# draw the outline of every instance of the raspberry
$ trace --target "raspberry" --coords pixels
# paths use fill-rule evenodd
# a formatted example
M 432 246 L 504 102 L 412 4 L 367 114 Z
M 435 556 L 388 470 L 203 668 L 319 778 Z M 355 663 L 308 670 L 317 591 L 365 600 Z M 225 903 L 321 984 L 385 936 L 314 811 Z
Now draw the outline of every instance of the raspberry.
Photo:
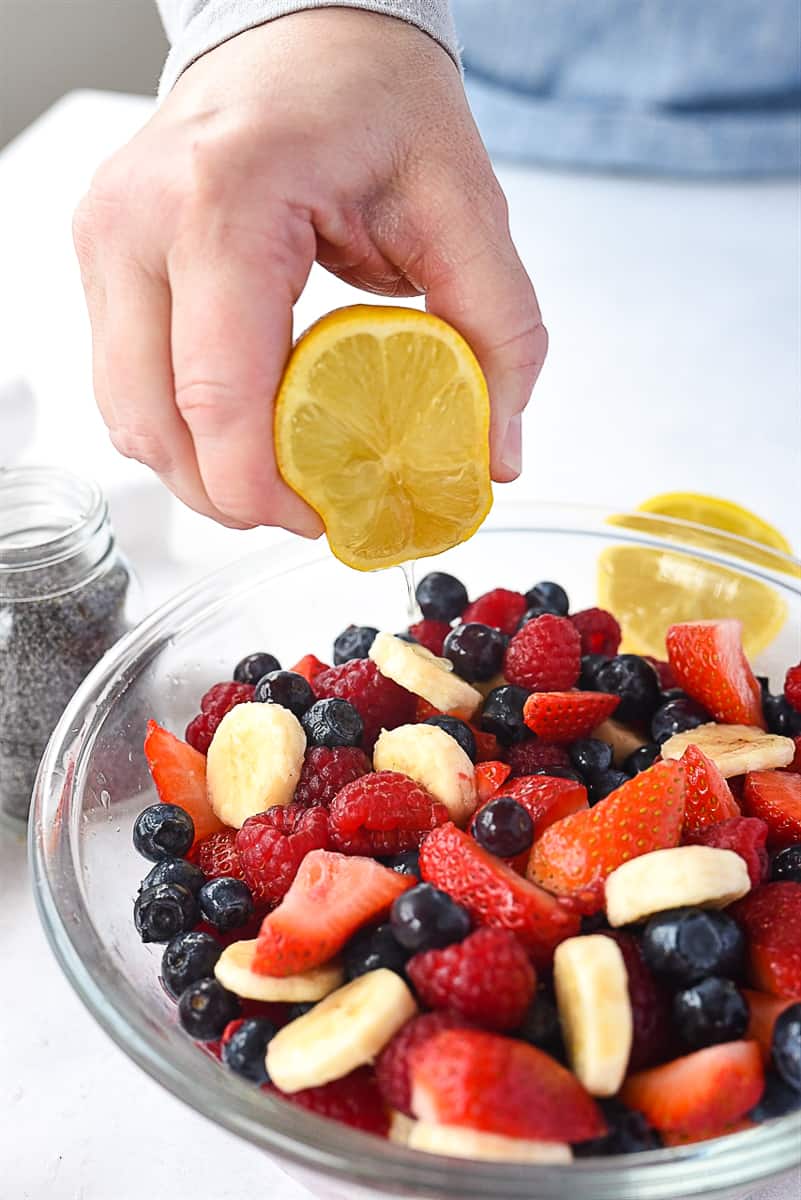
M 460 619 L 461 623 L 477 622 L 500 630 L 509 635 L 514 633 L 527 607 L 526 597 L 518 592 L 500 588 L 496 588 L 472 601 L 464 610 Z
M 410 1075 L 411 1059 L 415 1050 L 436 1034 L 445 1030 L 470 1027 L 467 1021 L 450 1012 L 440 1011 L 422 1014 L 407 1021 L 380 1053 L 375 1064 L 376 1078 L 384 1101 L 389 1107 L 411 1117 L 411 1079 Z
M 569 618 L 545 614 L 525 624 L 509 643 L 504 660 L 504 674 L 508 682 L 537 691 L 564 691 L 573 687 L 580 675 L 581 637 Z
M 634 1071 L 654 1065 L 670 1055 L 671 1014 L 669 995 L 659 983 L 645 962 L 638 942 L 632 935 L 617 931 L 603 930 L 603 934 L 616 942 L 622 954 L 628 977 L 628 986 L 633 1022 L 633 1038 L 628 1071 Z
M 442 655 L 444 639 L 450 631 L 450 625 L 445 622 L 428 619 L 424 619 L 409 626 L 408 632 L 418 644 L 422 645 L 432 653 L 438 656 Z
M 336 796 L 330 804 L 330 828 L 332 845 L 341 853 L 361 855 L 389 856 L 419 847 L 426 834 L 449 819 L 448 811 L 443 804 L 436 800 L 420 785 L 400 773 L 384 771 L 366 775 L 347 785 Z
M 318 805 L 328 806 L 336 794 L 347 784 L 372 770 L 370 762 L 364 751 L 357 747 L 321 747 L 307 749 L 298 783 L 294 795 L 294 801 L 305 806 Z
M 236 836 L 236 846 L 248 884 L 257 900 L 270 904 L 278 904 L 288 890 L 305 855 L 311 850 L 326 850 L 329 845 L 328 812 L 321 806 L 309 807 L 293 803 L 286 806 L 275 806 L 246 820 Z
M 229 682 L 221 682 L 212 686 L 201 699 L 200 712 L 187 726 L 185 736 L 188 743 L 200 753 L 206 754 L 213 737 L 223 717 L 235 706 L 252 700 L 255 688 L 252 684 Z
M 514 934 L 507 930 L 498 928 L 481 928 L 472 933 L 462 942 L 416 954 L 407 964 L 407 973 L 422 1001 L 432 1008 L 448 1010 L 489 1029 L 500 1031 L 512 1030 L 520 1025 L 531 1003 L 536 986 L 536 974 L 523 947 Z
M 663 691 L 671 690 L 677 687 L 676 679 L 671 666 L 669 662 L 644 655 L 645 660 L 653 667 L 657 674 L 660 686 Z
M 731 817 L 708 826 L 696 832 L 684 832 L 684 843 L 710 846 L 714 848 L 729 850 L 738 854 L 745 860 L 753 889 L 765 880 L 768 872 L 769 858 L 766 846 L 769 829 L 766 822 L 756 817 Z
M 617 654 L 621 639 L 621 628 L 614 616 L 605 609 L 595 607 L 573 613 L 569 618 L 580 635 L 581 643 L 581 654 L 601 654 L 611 657 Z
M 208 835 L 199 842 L 195 848 L 193 856 L 207 878 L 231 877 L 239 879 L 246 878 L 235 845 L 237 830 L 226 828 Z
M 389 1127 L 389 1118 L 372 1068 L 360 1067 L 343 1077 L 323 1085 L 300 1090 L 290 1094 L 281 1093 L 272 1085 L 266 1085 L 265 1089 L 273 1092 L 289 1102 L 314 1113 L 381 1137 L 386 1137 Z
M 571 768 L 571 761 L 567 752 L 563 747 L 538 740 L 531 739 L 508 747 L 504 757 L 512 769 L 511 774 L 512 778 L 529 775 L 544 767 Z
M 784 694 L 785 698 L 795 711 L 801 712 L 801 664 L 789 668 L 786 674 L 784 688 Z
M 314 679 L 314 690 L 319 698 L 337 697 L 350 701 L 359 712 L 364 723 L 363 746 L 369 753 L 382 729 L 390 729 L 415 721 L 416 697 L 398 684 L 380 674 L 375 664 L 370 659 L 355 659 L 323 672 Z

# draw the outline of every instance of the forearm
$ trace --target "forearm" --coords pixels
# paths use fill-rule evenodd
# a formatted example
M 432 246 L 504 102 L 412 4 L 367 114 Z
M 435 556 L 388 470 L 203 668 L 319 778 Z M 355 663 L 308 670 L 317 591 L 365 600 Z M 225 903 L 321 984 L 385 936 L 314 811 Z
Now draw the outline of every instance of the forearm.
M 208 51 L 246 30 L 297 11 L 326 7 L 346 7 L 371 11 L 403 20 L 418 27 L 442 45 L 458 65 L 459 57 L 456 33 L 448 0 L 206 0 L 156 0 L 172 47 L 164 68 L 159 88 L 160 95 L 166 94 L 186 67 Z

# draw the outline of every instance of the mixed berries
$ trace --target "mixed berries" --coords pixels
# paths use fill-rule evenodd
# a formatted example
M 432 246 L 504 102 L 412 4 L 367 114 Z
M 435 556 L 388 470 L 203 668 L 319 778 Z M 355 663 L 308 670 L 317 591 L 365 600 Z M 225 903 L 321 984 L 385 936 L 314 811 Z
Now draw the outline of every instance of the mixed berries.
M 163 945 L 160 977 L 186 1033 L 250 1084 L 314 1113 L 422 1151 L 532 1163 L 641 1152 L 718 1136 L 801 1108 L 801 665 L 789 669 L 777 694 L 751 673 L 735 620 L 703 621 L 670 627 L 664 662 L 620 651 L 624 632 L 612 614 L 596 607 L 573 612 L 564 588 L 545 580 L 523 592 L 497 587 L 472 600 L 460 579 L 435 571 L 417 585 L 420 619 L 396 636 L 351 624 L 334 640 L 330 665 L 309 653 L 287 671 L 270 651 L 250 652 L 203 695 L 183 740 L 150 721 L 144 747 L 159 801 L 140 812 L 132 832 L 134 847 L 150 864 L 134 902 L 134 922 L 143 942 Z

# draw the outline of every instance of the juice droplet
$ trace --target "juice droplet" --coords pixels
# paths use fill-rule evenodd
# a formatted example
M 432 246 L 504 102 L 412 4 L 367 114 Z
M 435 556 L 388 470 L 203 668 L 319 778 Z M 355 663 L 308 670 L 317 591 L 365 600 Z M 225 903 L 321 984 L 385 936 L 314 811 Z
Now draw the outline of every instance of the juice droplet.
M 406 594 L 408 622 L 410 624 L 414 623 L 418 616 L 418 612 L 415 591 L 416 593 L 415 572 L 415 563 L 413 560 L 399 565 L 403 575 L 406 589 Z

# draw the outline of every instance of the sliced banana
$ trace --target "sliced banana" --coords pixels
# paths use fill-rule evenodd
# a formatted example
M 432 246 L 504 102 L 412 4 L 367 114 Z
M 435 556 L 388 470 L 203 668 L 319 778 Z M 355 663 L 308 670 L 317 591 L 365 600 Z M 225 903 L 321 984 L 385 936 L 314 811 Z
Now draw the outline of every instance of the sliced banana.
M 618 1091 L 623 1081 L 630 1055 L 633 1035 L 633 1020 L 628 987 L 628 976 L 621 950 L 611 938 L 598 934 L 567 939 L 557 947 L 554 960 L 554 981 L 559 1015 L 572 1069 L 588 1091 L 594 1096 L 612 1096 Z
M 358 1067 L 371 1062 L 404 1023 L 417 1013 L 417 1006 L 410 990 L 400 976 L 385 968 L 379 968 L 357 978 L 330 994 L 307 1013 L 284 1026 L 268 1044 L 266 1062 L 269 1076 L 279 1089 L 288 1093 L 323 1084 L 342 1077 Z
M 605 742 L 612 747 L 614 765 L 619 767 L 629 755 L 645 744 L 647 740 L 634 730 L 614 719 L 608 718 L 593 731 L 592 737 Z
M 268 703 L 243 703 L 230 710 L 223 718 L 215 733 L 207 753 L 207 782 L 209 798 L 213 811 L 227 825 L 240 829 L 247 818 L 276 805 L 287 805 L 292 799 L 300 774 L 306 746 L 306 736 L 300 723 L 293 713 L 280 705 Z
M 608 876 L 605 883 L 606 913 L 610 924 L 616 927 L 639 921 L 661 911 L 687 905 L 715 908 L 724 908 L 750 891 L 750 879 L 744 858 L 731 851 L 701 845 L 678 847 L 654 851 L 627 861 Z
M 257 939 L 236 941 L 225 948 L 217 962 L 214 972 L 217 979 L 226 989 L 243 998 L 269 1002 L 299 1003 L 320 1000 L 341 986 L 344 980 L 344 970 L 338 962 L 333 961 L 298 974 L 284 977 L 274 977 L 255 972 L 252 968 Z
M 387 632 L 380 632 L 374 640 L 369 652 L 369 656 L 382 674 L 444 712 L 456 709 L 464 710 L 468 716 L 473 714 L 481 702 L 482 696 L 477 690 L 453 672 L 452 665 L 448 660 L 437 657 L 422 646 L 406 642 Z
M 415 1124 L 414 1120 L 398 1110 L 391 1109 L 389 1115 L 389 1123 L 388 1140 L 400 1145 L 408 1145 L 410 1135 Z
M 418 782 L 447 808 L 452 820 L 458 825 L 464 825 L 476 809 L 477 801 L 474 766 L 469 757 L 451 735 L 438 726 L 422 724 L 400 726 L 390 731 L 383 731 L 375 745 L 373 757 L 375 771 L 395 771 L 406 775 Z
M 680 759 L 689 745 L 694 745 L 716 764 L 723 776 L 727 778 L 753 771 L 776 769 L 787 765 L 794 759 L 795 745 L 791 738 L 767 733 L 757 727 L 733 724 L 729 725 L 710 722 L 687 731 L 674 735 L 661 746 L 662 759 Z
M 407 1142 L 410 1149 L 453 1157 L 526 1163 L 555 1164 L 569 1163 L 572 1159 L 572 1151 L 568 1144 L 554 1142 L 536 1141 L 493 1134 L 459 1126 L 418 1121 L 413 1123 Z

